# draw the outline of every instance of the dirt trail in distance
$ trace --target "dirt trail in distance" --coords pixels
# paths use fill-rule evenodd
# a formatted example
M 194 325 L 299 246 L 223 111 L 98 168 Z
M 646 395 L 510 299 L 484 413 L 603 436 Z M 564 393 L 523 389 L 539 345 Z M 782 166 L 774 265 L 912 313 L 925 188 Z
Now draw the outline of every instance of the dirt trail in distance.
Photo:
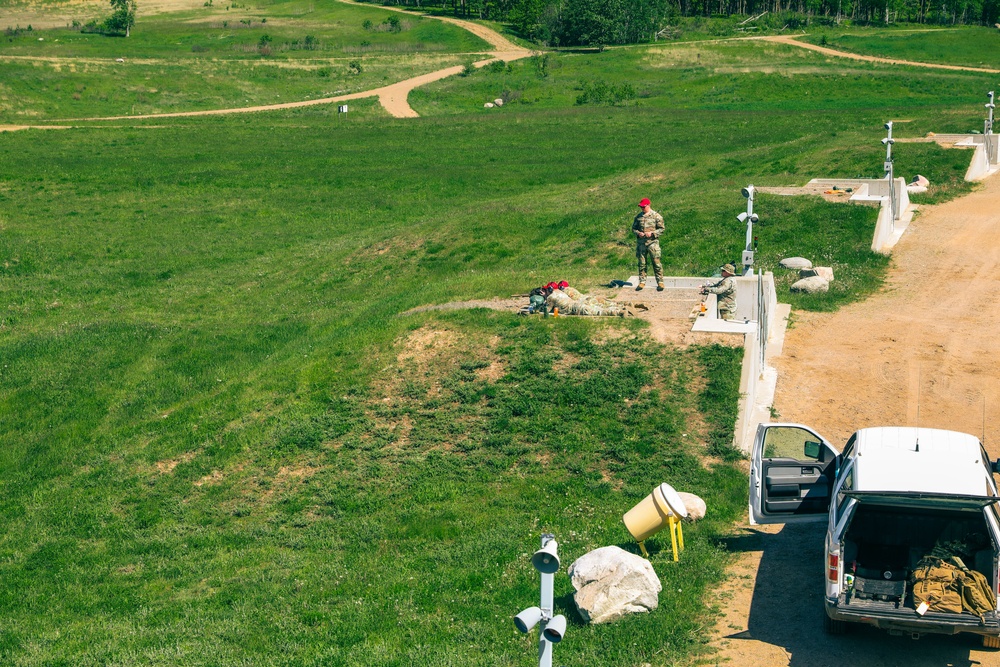
M 951 65 L 919 62 L 865 55 L 837 50 L 796 40 L 796 36 L 762 36 L 757 39 L 785 44 L 818 52 L 825 55 L 876 63 L 910 66 L 937 69 L 990 73 L 1000 73 L 998 69 L 981 68 L 965 66 Z
M 849 305 L 834 313 L 795 313 L 780 358 L 775 360 L 779 375 L 774 404 L 780 420 L 808 424 L 840 447 L 857 428 L 884 425 L 914 425 L 951 429 L 986 436 L 986 447 L 994 458 L 1000 453 L 1000 319 L 1000 179 L 994 177 L 972 194 L 941 205 L 924 207 L 896 246 L 885 288 L 865 301 Z M 825 523 L 806 526 L 777 526 L 743 530 L 729 545 L 741 555 L 717 602 L 724 613 L 717 626 L 719 654 L 710 659 L 733 667 L 849 665 L 863 667 L 938 665 L 1000 665 L 1000 651 L 984 651 L 977 637 L 890 637 L 884 632 L 857 626 L 845 637 L 829 637 L 822 629 L 823 538 Z

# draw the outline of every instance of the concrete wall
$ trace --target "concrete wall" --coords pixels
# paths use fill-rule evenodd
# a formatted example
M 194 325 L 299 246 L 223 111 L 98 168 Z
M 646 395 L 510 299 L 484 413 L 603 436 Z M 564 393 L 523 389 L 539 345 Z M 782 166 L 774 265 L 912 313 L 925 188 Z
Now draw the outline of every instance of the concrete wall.
M 897 177 L 895 190 L 897 206 L 897 210 L 901 219 L 894 221 L 889 203 L 889 185 L 887 180 L 880 181 L 877 186 L 869 190 L 870 195 L 876 193 L 882 200 L 871 247 L 874 252 L 887 252 L 898 239 L 897 228 L 906 224 L 902 220 L 910 203 L 906 186 L 905 179 Z
M 738 415 L 734 433 L 734 446 L 746 452 L 745 444 L 748 440 L 749 430 L 756 430 L 757 425 L 752 417 L 755 405 L 760 399 L 759 395 L 763 371 L 759 351 L 759 341 L 757 331 L 744 334 L 744 351 L 740 382 L 740 398 Z
M 988 149 L 983 143 L 976 145 L 970 165 L 965 176 L 965 181 L 976 181 L 981 180 L 994 173 L 998 170 L 998 155 L 1000 155 L 1000 135 L 992 135 L 992 140 Z
M 756 275 L 735 277 L 737 306 L 736 313 L 736 320 L 746 320 L 754 322 L 759 320 L 757 292 L 758 279 Z M 777 304 L 776 291 L 774 284 L 774 277 L 772 272 L 766 272 L 763 276 L 763 286 L 765 305 L 769 312 L 773 312 Z

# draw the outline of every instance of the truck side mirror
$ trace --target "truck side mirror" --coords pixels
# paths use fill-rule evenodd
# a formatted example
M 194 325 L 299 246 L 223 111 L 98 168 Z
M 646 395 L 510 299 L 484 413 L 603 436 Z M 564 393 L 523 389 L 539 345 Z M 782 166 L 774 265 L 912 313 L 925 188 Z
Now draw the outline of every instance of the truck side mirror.
M 992 462 L 991 467 L 993 473 L 1000 473 L 1000 459 L 995 460 L 997 461 Z
M 804 456 L 809 459 L 818 460 L 820 459 L 821 447 L 820 442 L 810 441 L 806 441 L 804 444 Z

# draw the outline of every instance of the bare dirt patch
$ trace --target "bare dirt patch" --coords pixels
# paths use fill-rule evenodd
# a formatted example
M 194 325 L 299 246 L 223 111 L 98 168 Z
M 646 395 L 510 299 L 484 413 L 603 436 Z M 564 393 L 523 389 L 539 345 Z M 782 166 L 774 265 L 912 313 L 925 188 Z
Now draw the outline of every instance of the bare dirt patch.
M 158 461 L 155 465 L 157 471 L 161 474 L 171 474 L 175 468 L 182 463 L 187 463 L 194 459 L 197 455 L 199 451 L 193 451 L 184 454 L 179 457 L 172 459 Z
M 426 366 L 430 360 L 436 357 L 444 350 L 454 348 L 459 338 L 458 334 L 454 331 L 424 327 L 409 334 L 403 344 L 403 350 L 396 356 L 399 363 L 411 361 L 420 366 Z

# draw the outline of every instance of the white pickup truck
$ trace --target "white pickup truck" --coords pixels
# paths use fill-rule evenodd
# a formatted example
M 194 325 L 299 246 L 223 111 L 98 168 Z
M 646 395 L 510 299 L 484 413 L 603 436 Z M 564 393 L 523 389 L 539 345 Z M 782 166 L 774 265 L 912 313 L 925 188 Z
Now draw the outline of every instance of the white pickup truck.
M 976 436 L 937 429 L 900 427 L 865 428 L 852 435 L 840 453 L 811 428 L 797 424 L 760 424 L 750 459 L 750 524 L 786 523 L 823 520 L 828 521 L 824 556 L 826 631 L 839 635 L 853 623 L 861 623 L 916 637 L 924 633 L 953 634 L 964 632 L 982 635 L 985 647 L 1000 648 L 1000 616 L 996 608 L 984 614 L 928 612 L 914 604 L 909 582 L 916 563 L 937 545 L 955 543 L 967 545 L 968 567 L 984 574 L 995 592 L 1000 584 L 997 559 L 1000 552 L 1000 500 L 993 474 L 996 470 Z

